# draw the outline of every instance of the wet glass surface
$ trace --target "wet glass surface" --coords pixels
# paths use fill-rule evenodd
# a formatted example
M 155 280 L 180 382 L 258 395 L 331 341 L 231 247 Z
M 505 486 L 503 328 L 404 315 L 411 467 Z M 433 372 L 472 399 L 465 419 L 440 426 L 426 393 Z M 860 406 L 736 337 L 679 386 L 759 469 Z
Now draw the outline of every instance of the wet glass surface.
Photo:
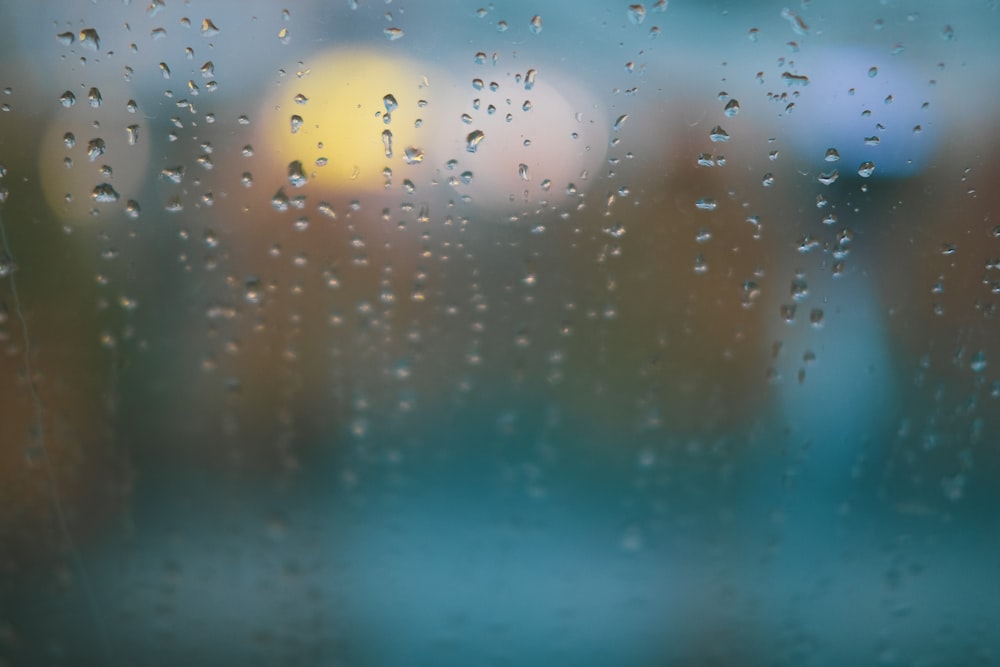
M 995 664 L 1000 583 L 1000 334 L 996 306 L 1000 289 L 1000 144 L 987 130 L 1000 98 L 994 46 L 1000 15 L 996 2 L 504 2 L 203 3 L 154 0 L 148 3 L 3 3 L 0 12 L 0 251 L 0 665 L 690 665 Z

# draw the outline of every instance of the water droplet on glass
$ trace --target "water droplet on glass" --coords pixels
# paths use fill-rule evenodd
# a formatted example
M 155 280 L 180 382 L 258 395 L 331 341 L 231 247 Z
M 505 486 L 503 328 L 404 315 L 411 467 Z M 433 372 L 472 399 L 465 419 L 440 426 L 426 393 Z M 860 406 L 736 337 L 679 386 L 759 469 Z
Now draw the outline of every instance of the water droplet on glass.
M 988 365 L 987 362 L 986 353 L 983 349 L 975 353 L 970 360 L 970 367 L 972 371 L 978 373 L 984 371 Z
M 424 158 L 424 152 L 421 148 L 410 146 L 404 150 L 404 158 L 407 164 L 417 164 L 422 162 Z
M 621 114 L 615 121 L 613 125 L 613 130 L 618 131 L 628 118 L 628 114 Z
M 201 24 L 201 34 L 205 36 L 213 36 L 219 34 L 220 30 L 214 23 L 210 18 L 204 18 Z
M 878 72 L 878 68 L 873 66 L 869 68 L 867 74 L 869 78 L 873 78 L 877 76 Z
M 643 4 L 633 4 L 628 7 L 627 15 L 631 23 L 635 25 L 639 25 L 642 24 L 646 17 L 646 10 Z
M 724 106 L 724 112 L 727 116 L 731 117 L 737 115 L 740 110 L 740 105 L 737 99 L 732 99 Z
M 702 198 L 697 200 L 695 204 L 697 209 L 711 211 L 716 209 L 718 205 L 716 200 L 709 198 Z
M 304 122 L 302 117 L 298 115 L 292 115 L 290 118 L 290 130 L 292 134 L 297 133 L 301 128 Z
M 97 108 L 101 106 L 103 99 L 99 89 L 95 87 L 91 87 L 88 92 L 88 100 L 91 107 Z
M 66 47 L 72 45 L 75 40 L 75 35 L 71 32 L 65 32 L 57 34 L 57 40 Z
M 94 161 L 99 157 L 105 153 L 106 146 L 105 141 L 101 138 L 93 138 L 88 143 L 87 151 L 88 161 Z
M 534 69 L 528 69 L 525 75 L 524 80 L 524 86 L 525 90 L 530 90 L 534 87 L 537 75 L 537 71 Z
M 725 142 L 729 140 L 729 135 L 722 127 L 717 125 L 711 130 L 710 134 L 710 138 L 712 142 Z
M 941 38 L 947 41 L 953 41 L 955 38 L 955 33 L 953 27 L 950 25 L 945 25 L 941 32 Z
M 298 188 L 304 186 L 307 180 L 306 176 L 303 170 L 302 161 L 296 160 L 289 163 L 288 168 L 288 179 L 290 184 L 294 187 Z
M 480 143 L 484 140 L 485 134 L 480 130 L 475 130 L 466 136 L 466 150 L 472 153 L 476 152 Z
M 798 85 L 805 86 L 810 83 L 808 76 L 795 74 L 787 71 L 782 73 L 781 77 L 783 81 L 785 81 L 786 85 Z
M 402 38 L 405 34 L 403 30 L 397 27 L 388 27 L 383 30 L 383 34 L 391 41 L 395 41 Z
M 66 108 L 72 107 L 76 102 L 76 98 L 74 94 L 70 91 L 65 91 L 59 98 L 61 105 Z
M 531 19 L 529 23 L 529 29 L 532 34 L 539 34 L 542 30 L 542 19 L 540 15 L 534 15 Z
M 138 142 L 138 138 L 139 126 L 134 124 L 126 127 L 127 140 L 129 145 L 134 145 Z
M 875 164 L 870 161 L 865 161 L 860 164 L 858 171 L 858 173 L 861 177 L 866 178 L 870 177 L 875 171 Z
M 383 102 L 386 112 L 386 113 L 390 114 L 398 108 L 398 104 L 396 98 L 391 94 L 386 94 L 383 98 Z
M 101 183 L 94 187 L 91 193 L 91 196 L 94 201 L 100 203 L 110 203 L 117 202 L 120 197 L 119 193 L 108 183 Z
M 529 181 L 529 170 L 528 165 L 524 163 L 520 163 L 518 166 L 518 175 L 522 181 Z
M 763 187 L 770 187 L 774 185 L 775 179 L 772 173 L 769 172 L 764 175 L 762 179 L 762 183 Z
M 179 184 L 182 182 L 184 174 L 184 166 L 177 166 L 175 167 L 169 167 L 162 169 L 160 175 L 167 180 L 171 181 L 172 183 Z
M 830 185 L 834 183 L 839 177 L 839 171 L 835 170 L 829 172 L 825 172 L 818 175 L 817 179 L 821 184 L 826 185 Z
M 386 158 L 391 158 L 393 153 L 392 148 L 392 133 L 389 129 L 382 130 L 381 136 L 384 148 L 384 154 Z
M 840 157 L 839 153 L 837 149 L 832 147 L 827 149 L 824 157 L 825 161 L 830 162 L 834 162 L 839 161 Z
M 91 50 L 96 51 L 100 48 L 100 38 L 98 32 L 93 28 L 84 28 L 79 31 L 79 40 L 82 46 Z

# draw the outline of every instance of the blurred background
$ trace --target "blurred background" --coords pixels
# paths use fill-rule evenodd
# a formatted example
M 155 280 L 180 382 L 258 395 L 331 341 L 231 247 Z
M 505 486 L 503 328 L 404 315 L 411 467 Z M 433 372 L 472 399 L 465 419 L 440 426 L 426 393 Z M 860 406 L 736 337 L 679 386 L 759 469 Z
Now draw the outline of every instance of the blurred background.
M 691 665 L 994 664 L 999 660 L 1000 530 L 1000 335 L 996 305 L 1000 288 L 1000 142 L 985 130 L 1000 100 L 995 41 L 1000 11 L 993 0 L 545 2 L 313 2 L 107 1 L 81 5 L 13 0 L 0 5 L 0 585 L 0 665 Z

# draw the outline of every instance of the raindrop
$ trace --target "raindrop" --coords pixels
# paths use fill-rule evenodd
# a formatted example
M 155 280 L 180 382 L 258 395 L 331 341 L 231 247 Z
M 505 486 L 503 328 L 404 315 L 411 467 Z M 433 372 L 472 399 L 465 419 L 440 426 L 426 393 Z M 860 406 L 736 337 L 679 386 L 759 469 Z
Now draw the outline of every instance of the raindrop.
M 466 136 L 466 150 L 472 153 L 476 152 L 480 143 L 484 140 L 485 134 L 480 130 L 475 130 Z
M 91 107 L 97 108 L 101 106 L 103 99 L 99 89 L 95 87 L 91 87 L 88 92 L 88 100 Z
M 117 202 L 120 197 L 119 193 L 108 183 L 101 183 L 94 187 L 91 193 L 91 196 L 94 201 L 98 203 L 110 203 Z
M 529 29 L 532 34 L 539 34 L 542 30 L 542 19 L 540 15 L 534 15 L 531 19 L 529 23 Z
M 70 132 L 66 132 L 63 137 L 63 142 L 66 148 L 70 149 L 74 147 L 76 142 L 75 135 Z
M 740 110 L 740 105 L 737 99 L 732 99 L 724 106 L 724 112 L 727 116 L 732 117 L 738 114 Z
M 80 30 L 79 35 L 79 40 L 82 46 L 91 50 L 96 51 L 100 48 L 100 38 L 98 32 L 93 28 L 85 28 Z
M 292 134 L 297 133 L 301 128 L 304 122 L 301 116 L 297 115 L 292 115 L 290 119 L 290 130 Z
M 613 130 L 618 131 L 629 117 L 628 114 L 621 114 L 615 121 L 613 125 Z
M 725 142 L 729 140 L 729 135 L 722 127 L 717 125 L 711 130 L 710 134 L 710 138 L 712 142 Z
M 794 32 L 799 35 L 807 35 L 809 30 L 808 26 L 801 17 L 789 8 L 783 8 L 780 15 L 788 21 L 793 31 Z
M 383 103 L 387 114 L 390 114 L 398 108 L 398 104 L 396 98 L 391 94 L 386 94 L 383 98 Z
M 289 163 L 288 168 L 288 180 L 292 186 L 298 188 L 304 186 L 307 180 L 303 168 L 302 161 L 296 160 Z
M 827 186 L 833 184 L 839 177 L 839 171 L 835 170 L 829 172 L 825 172 L 818 175 L 817 180 L 822 184 Z
M 244 286 L 244 299 L 247 303 L 254 304 L 259 304 L 262 296 L 261 292 L 262 292 L 259 279 L 255 277 L 250 277 L 246 279 Z
M 697 200 L 695 204 L 697 209 L 711 211 L 716 209 L 718 205 L 716 200 L 709 198 L 702 198 Z
M 970 367 L 973 372 L 979 373 L 985 370 L 987 366 L 986 352 L 983 349 L 975 353 L 970 360 Z
M 404 158 L 407 164 L 418 164 L 422 162 L 424 158 L 424 153 L 422 149 L 417 147 L 409 146 L 404 150 Z
M 518 166 L 518 175 L 522 181 L 529 181 L 529 170 L 528 165 L 524 163 L 520 163 Z
M 70 91 L 65 91 L 59 98 L 61 105 L 66 108 L 72 107 L 76 102 L 76 98 L 74 94 Z
M 204 18 L 201 24 L 201 31 L 202 35 L 207 36 L 213 36 L 219 34 L 220 30 L 213 22 L 210 18 Z
M 71 32 L 65 32 L 57 34 L 57 38 L 59 42 L 65 46 L 71 46 L 75 40 L 75 35 Z
M 839 153 L 837 149 L 831 147 L 826 150 L 825 157 L 825 161 L 830 162 L 834 162 L 839 161 L 840 157 Z
M 176 184 L 180 184 L 182 182 L 184 174 L 184 166 L 177 166 L 175 167 L 170 167 L 162 169 L 160 175 L 164 178 Z
M 769 172 L 764 175 L 762 179 L 762 183 L 763 187 L 770 187 L 774 185 L 775 179 L 772 173 Z
M 402 38 L 404 36 L 404 32 L 402 29 L 395 27 L 388 27 L 383 30 L 383 32 L 387 38 L 391 41 L 395 41 Z
M 633 4 L 628 7 L 627 14 L 630 21 L 633 25 L 638 25 L 642 24 L 646 17 L 646 10 L 643 4 Z
M 139 125 L 132 124 L 126 127 L 127 141 L 129 145 L 135 145 L 138 141 L 138 137 Z
M 878 72 L 878 68 L 873 66 L 869 68 L 867 74 L 869 78 L 873 78 L 877 76 Z
M 804 86 L 809 84 L 810 81 L 808 76 L 795 74 L 786 71 L 782 73 L 781 78 L 785 81 L 786 85 L 800 85 Z
M 159 62 L 159 68 L 164 79 L 170 79 L 170 70 L 168 65 L 164 62 Z
M 389 129 L 384 129 L 381 134 L 384 150 L 385 157 L 391 158 L 393 153 L 392 150 L 392 133 Z
M 94 161 L 99 157 L 105 153 L 106 147 L 105 141 L 101 138 L 95 138 L 88 141 L 87 156 L 89 161 Z
M 858 171 L 858 173 L 861 177 L 866 178 L 870 177 L 875 171 L 875 164 L 870 161 L 865 161 L 860 164 Z
M 953 41 L 955 38 L 954 28 L 950 25 L 945 25 L 941 32 L 941 38 L 947 41 Z
M 537 75 L 537 71 L 534 69 L 528 69 L 525 75 L 524 80 L 524 86 L 525 90 L 530 90 L 534 87 Z

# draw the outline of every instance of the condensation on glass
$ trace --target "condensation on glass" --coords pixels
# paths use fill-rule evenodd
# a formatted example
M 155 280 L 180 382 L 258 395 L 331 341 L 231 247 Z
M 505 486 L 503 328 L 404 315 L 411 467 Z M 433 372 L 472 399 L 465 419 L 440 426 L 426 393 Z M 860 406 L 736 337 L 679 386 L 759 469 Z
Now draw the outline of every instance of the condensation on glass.
M 4 4 L 0 68 L 0 660 L 1 665 L 990 664 L 998 655 L 1000 415 L 998 144 L 989 131 L 1000 83 L 991 57 L 1000 19 L 995 3 L 871 2 L 440 2 L 153 2 Z

